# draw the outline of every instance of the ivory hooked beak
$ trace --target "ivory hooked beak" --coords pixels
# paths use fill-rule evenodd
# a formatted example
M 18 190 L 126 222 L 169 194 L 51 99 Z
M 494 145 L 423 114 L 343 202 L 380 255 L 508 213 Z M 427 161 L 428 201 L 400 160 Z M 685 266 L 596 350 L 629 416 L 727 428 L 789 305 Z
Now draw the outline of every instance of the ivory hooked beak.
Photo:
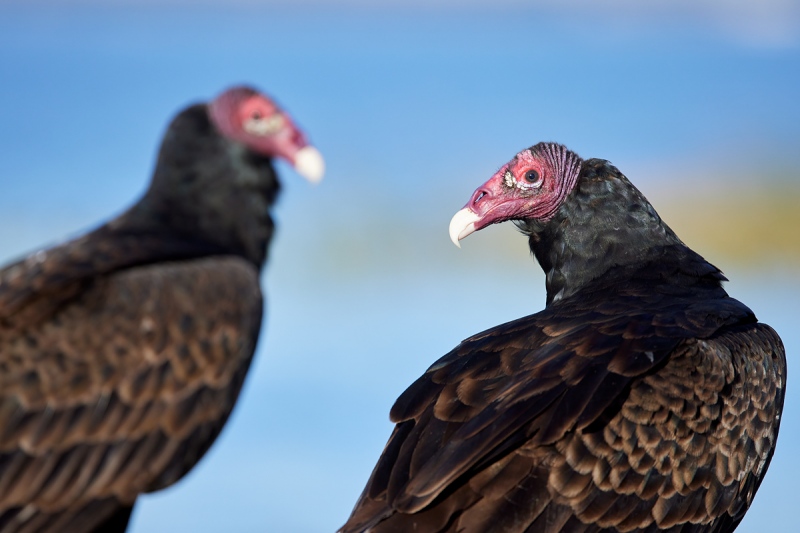
M 317 149 L 312 146 L 305 146 L 296 153 L 294 159 L 294 167 L 296 171 L 310 182 L 314 184 L 319 183 L 323 178 L 325 170 L 325 164 L 321 154 Z
M 454 215 L 450 222 L 449 229 L 449 233 L 451 240 L 456 246 L 460 248 L 460 240 L 466 237 L 475 231 L 475 223 L 481 218 L 468 208 L 463 208 Z

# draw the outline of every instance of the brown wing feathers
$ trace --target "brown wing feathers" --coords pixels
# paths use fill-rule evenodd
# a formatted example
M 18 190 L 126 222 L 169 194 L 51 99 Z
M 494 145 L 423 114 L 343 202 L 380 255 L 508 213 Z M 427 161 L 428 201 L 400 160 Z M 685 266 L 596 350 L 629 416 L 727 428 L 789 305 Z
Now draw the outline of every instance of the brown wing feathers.
M 430 369 L 400 397 L 392 410 L 392 420 L 399 422 L 351 519 L 342 531 L 403 531 L 415 523 L 418 531 L 627 531 L 641 530 L 714 531 L 715 524 L 740 520 L 746 504 L 734 502 L 764 471 L 745 458 L 756 450 L 760 461 L 767 461 L 775 436 L 771 423 L 779 409 L 774 386 L 754 395 L 748 383 L 780 383 L 780 339 L 767 327 L 748 322 L 718 336 L 696 341 L 688 329 L 679 337 L 653 335 L 653 330 L 675 334 L 675 321 L 710 330 L 695 308 L 670 324 L 662 320 L 622 319 L 585 310 L 583 320 L 575 309 L 565 311 L 578 320 L 556 327 L 549 314 L 555 307 L 469 339 Z M 749 376 L 738 376 L 734 368 L 746 368 Z
M 134 269 L 99 281 L 75 303 L 46 322 L 0 338 L 0 353 L 3 357 L 0 453 L 4 474 L 0 482 L 0 519 L 4 531 L 17 531 L 13 517 L 38 512 L 55 516 L 67 509 L 73 514 L 104 499 L 130 506 L 138 493 L 157 489 L 175 482 L 200 458 L 220 430 L 232 408 L 248 366 L 260 324 L 261 300 L 256 269 L 243 260 L 215 258 L 184 264 L 168 264 Z M 65 515 L 51 523 L 70 523 Z M 199 306 L 210 311 L 202 314 L 195 313 Z M 23 520 L 18 530 L 28 530 Z

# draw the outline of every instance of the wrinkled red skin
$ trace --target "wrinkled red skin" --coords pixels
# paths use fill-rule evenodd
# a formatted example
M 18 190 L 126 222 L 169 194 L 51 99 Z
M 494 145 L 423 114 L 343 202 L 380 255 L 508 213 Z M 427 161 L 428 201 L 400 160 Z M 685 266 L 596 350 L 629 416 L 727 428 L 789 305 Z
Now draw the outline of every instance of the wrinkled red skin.
M 535 154 L 529 148 L 519 153 L 508 163 L 502 167 L 483 185 L 474 192 L 469 201 L 464 207 L 469 209 L 481 218 L 473 224 L 476 231 L 489 225 L 513 219 L 533 218 L 545 221 L 552 217 L 569 191 L 564 189 L 571 188 L 564 178 L 557 174 L 547 154 Z M 532 188 L 525 178 L 526 173 L 532 170 L 538 172 L 540 179 L 540 185 Z M 511 177 L 511 182 L 506 178 L 509 172 Z
M 235 87 L 224 92 L 209 104 L 209 114 L 214 125 L 225 135 L 241 142 L 256 153 L 269 157 L 281 157 L 294 166 L 297 152 L 309 144 L 303 133 L 296 127 L 291 118 L 266 96 L 246 87 Z M 269 134 L 259 135 L 246 131 L 243 126 L 246 121 L 254 116 L 269 117 L 279 115 L 283 122 L 281 129 Z

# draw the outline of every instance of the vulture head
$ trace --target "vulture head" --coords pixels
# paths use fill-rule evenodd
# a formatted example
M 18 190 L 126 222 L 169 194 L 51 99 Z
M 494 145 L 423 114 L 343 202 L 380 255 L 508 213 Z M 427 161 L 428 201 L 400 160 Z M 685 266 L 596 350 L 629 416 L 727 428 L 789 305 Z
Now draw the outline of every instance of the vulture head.
M 511 161 L 504 165 L 484 184 L 473 193 L 468 203 L 452 218 L 449 229 L 450 237 L 456 246 L 460 246 L 459 241 L 474 232 L 492 224 L 510 220 L 536 220 L 544 223 L 551 219 L 575 186 L 582 164 L 580 157 L 563 146 L 555 143 L 540 143 L 517 154 Z
M 170 231 L 182 241 L 202 242 L 213 248 L 245 256 L 259 266 L 263 264 L 274 227 L 270 211 L 280 192 L 280 181 L 273 165 L 274 159 L 279 158 L 286 161 L 311 182 L 318 182 L 324 174 L 324 163 L 320 154 L 286 112 L 270 98 L 250 87 L 238 86 L 227 89 L 208 102 L 190 105 L 178 113 L 171 122 L 164 136 L 151 183 L 144 197 L 123 220 L 125 224 L 155 232 Z
M 268 97 L 249 87 L 235 87 L 225 91 L 209 104 L 209 115 L 213 124 L 223 136 L 241 143 L 255 153 L 271 158 L 276 157 L 283 159 L 292 165 L 299 174 L 313 183 L 320 182 L 324 173 L 324 162 L 318 150 L 309 144 L 305 136 L 295 125 L 289 115 Z

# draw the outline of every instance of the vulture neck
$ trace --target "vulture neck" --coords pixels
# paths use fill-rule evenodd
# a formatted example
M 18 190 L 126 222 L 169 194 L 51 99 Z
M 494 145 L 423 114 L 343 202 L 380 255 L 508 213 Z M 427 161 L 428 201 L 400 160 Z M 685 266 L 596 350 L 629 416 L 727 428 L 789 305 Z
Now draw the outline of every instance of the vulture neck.
M 118 236 L 138 235 L 146 239 L 153 235 L 160 235 L 163 241 L 160 247 L 167 249 L 154 251 L 181 256 L 225 254 L 242 256 L 259 268 L 266 262 L 267 249 L 274 230 L 270 209 L 279 192 L 279 183 L 270 159 L 253 153 L 241 144 L 223 137 L 209 121 L 206 105 L 195 105 L 181 112 L 173 121 L 165 134 L 150 187 L 142 199 L 119 218 L 109 223 L 106 227 Z
M 666 225 L 643 195 L 611 164 L 604 160 L 592 159 L 584 162 L 575 187 L 551 220 L 544 222 L 529 219 L 519 222 L 520 229 L 528 235 L 531 249 L 546 275 L 547 305 L 571 296 L 592 281 L 604 278 L 611 280 L 618 275 L 630 278 L 631 274 L 648 265 L 655 265 L 657 270 L 665 263 L 683 263 L 684 267 L 676 264 L 665 268 L 676 268 L 691 276 L 706 277 L 718 288 L 724 278 L 718 270 L 684 245 L 671 229 Z

